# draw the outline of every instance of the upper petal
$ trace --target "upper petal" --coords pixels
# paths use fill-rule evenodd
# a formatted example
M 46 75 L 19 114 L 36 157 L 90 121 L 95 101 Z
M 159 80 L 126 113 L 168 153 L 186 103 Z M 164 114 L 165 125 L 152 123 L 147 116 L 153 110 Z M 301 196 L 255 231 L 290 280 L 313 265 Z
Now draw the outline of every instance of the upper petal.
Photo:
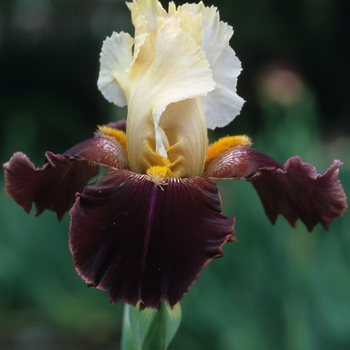
M 134 44 L 134 39 L 127 33 L 122 32 L 120 33 L 114 33 L 103 42 L 102 50 L 100 56 L 100 70 L 97 84 L 100 91 L 107 100 L 121 107 L 125 106 L 127 102 L 125 94 L 127 93 L 127 81 L 126 71 L 133 61 L 132 48 Z
M 236 92 L 238 77 L 242 69 L 241 64 L 234 51 L 230 46 L 229 42 L 233 34 L 233 30 L 231 26 L 221 21 L 217 8 L 213 6 L 207 7 L 201 2 L 197 4 L 185 4 L 177 8 L 179 12 L 202 16 L 201 27 L 201 45 L 206 54 L 207 59 L 209 62 L 215 84 L 215 89 L 202 98 L 207 117 L 207 124 L 210 129 L 214 129 L 217 127 L 222 127 L 228 124 L 239 114 L 244 103 L 244 101 Z
M 162 125 L 163 113 L 170 104 L 194 98 L 205 94 L 215 86 L 205 54 L 191 37 L 180 29 L 175 20 L 169 20 L 159 17 L 157 21 L 157 30 L 153 49 L 155 53 L 154 59 L 146 69 L 142 60 L 136 59 L 130 71 L 130 94 L 127 125 L 129 159 L 132 171 L 144 172 L 143 166 L 139 162 L 140 155 L 145 160 L 153 159 L 152 151 L 165 158 L 169 157 L 167 150 L 173 144 L 168 144 L 169 135 Z M 206 116 L 201 106 L 193 115 L 177 113 L 174 117 L 173 124 L 187 123 L 187 119 L 193 117 L 193 123 L 198 124 L 197 132 L 203 133 L 198 136 L 202 139 L 207 139 L 206 124 Z M 148 143 L 148 147 L 141 147 L 144 142 Z M 141 47 L 141 52 L 148 47 Z M 193 146 L 187 144 L 187 149 Z M 197 142 L 195 137 L 193 143 Z M 201 153 L 196 156 L 201 157 Z
M 301 219 L 310 232 L 317 223 L 321 223 L 326 230 L 330 222 L 343 214 L 347 207 L 345 192 L 338 179 L 339 168 L 342 164 L 339 160 L 335 160 L 328 170 L 322 174 L 318 174 L 312 164 L 302 162 L 300 157 L 292 157 L 283 165 L 272 158 L 254 149 L 238 147 L 227 150 L 210 161 L 207 165 L 205 174 L 210 177 L 219 178 L 245 179 L 250 180 L 257 191 L 264 207 L 266 214 L 273 224 L 276 220 L 279 214 L 283 215 L 294 228 L 297 219 Z
M 128 123 L 127 134 L 128 132 L 128 154 L 130 162 L 130 168 L 137 173 L 145 173 L 149 167 L 156 165 L 161 165 L 169 167 L 175 177 L 194 177 L 202 174 L 206 156 L 208 142 L 205 115 L 202 104 L 199 98 L 194 98 L 170 104 L 163 113 L 159 124 L 159 128 L 162 132 L 163 141 L 166 145 L 166 155 L 163 157 L 156 152 L 156 144 L 157 140 L 154 140 L 154 132 L 152 120 L 148 119 L 148 123 L 144 122 L 139 124 Z
M 236 93 L 237 77 L 241 69 L 240 63 L 229 45 L 229 41 L 233 33 L 232 28 L 220 20 L 216 7 L 205 7 L 202 2 L 198 4 L 186 4 L 177 8 L 174 3 L 170 3 L 168 14 L 163 8 L 159 1 L 153 0 L 136 1 L 127 4 L 131 11 L 133 23 L 135 27 L 135 39 L 132 60 L 130 56 L 132 43 L 126 35 L 118 36 L 106 40 L 102 56 L 108 67 L 107 71 L 114 71 L 113 61 L 116 61 L 117 71 L 123 74 L 112 74 L 122 92 L 128 105 L 128 153 L 131 170 L 140 173 L 146 173 L 145 164 L 167 166 L 180 163 L 181 157 L 188 157 L 185 151 L 175 159 L 170 157 L 171 150 L 191 150 L 198 153 L 187 162 L 187 167 L 180 176 L 194 176 L 202 174 L 205 150 L 201 147 L 207 143 L 206 127 L 226 126 L 238 113 L 244 101 Z M 170 130 L 166 125 L 187 124 L 190 116 L 195 116 L 192 124 L 199 125 L 193 142 L 188 142 L 179 147 L 182 140 L 181 135 L 174 137 L 177 132 L 182 132 L 184 128 L 176 127 Z M 166 117 L 172 105 L 184 102 L 191 99 L 197 99 L 195 106 L 203 105 L 189 115 L 181 113 L 171 113 L 174 119 L 170 124 Z M 128 42 L 119 53 L 117 49 L 123 39 Z M 116 56 L 125 53 L 127 58 L 124 65 L 119 62 L 125 62 Z M 193 159 L 199 159 L 198 165 L 188 168 Z M 104 56 L 108 54 L 109 48 L 114 51 L 107 60 Z M 190 140 L 185 133 L 184 139 Z M 173 144 L 170 139 L 177 139 Z M 127 63 L 131 63 L 126 69 Z
M 168 184 L 163 186 L 148 180 L 146 176 L 126 171 L 110 172 L 101 178 L 94 184 L 88 186 L 83 194 L 78 194 L 77 201 L 71 212 L 70 245 L 76 268 L 85 281 L 97 288 L 108 291 L 112 302 L 123 301 L 134 305 L 139 302 L 145 307 L 156 308 L 162 300 L 169 301 L 171 307 L 180 300 L 198 277 L 201 271 L 212 259 L 223 255 L 221 247 L 227 240 L 234 241 L 233 218 L 227 218 L 222 215 L 220 198 L 216 184 L 207 178 L 180 179 L 170 178 Z
M 136 32 L 135 36 L 137 36 L 143 31 L 154 31 L 156 28 L 156 21 L 158 17 L 167 17 L 167 13 L 158 0 L 146 0 L 142 1 L 136 0 L 132 0 L 134 2 L 126 3 L 131 12 L 132 16 L 132 20 L 135 27 L 135 32 Z
M 126 3 L 131 12 L 132 22 L 135 28 L 135 43 L 133 52 L 134 54 L 133 64 L 137 58 L 139 63 L 142 62 L 142 67 L 147 68 L 154 59 L 155 54 L 153 47 L 156 30 L 156 20 L 158 16 L 166 17 L 166 12 L 158 0 L 150 0 L 140 1 L 134 0 L 133 3 Z M 141 51 L 141 46 L 144 49 Z

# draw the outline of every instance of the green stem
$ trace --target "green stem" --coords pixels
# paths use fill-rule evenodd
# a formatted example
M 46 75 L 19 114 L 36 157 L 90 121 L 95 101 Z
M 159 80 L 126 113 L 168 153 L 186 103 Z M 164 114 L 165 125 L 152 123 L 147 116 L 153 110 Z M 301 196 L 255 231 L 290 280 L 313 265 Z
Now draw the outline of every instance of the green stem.
M 129 313 L 130 305 L 126 304 L 124 306 L 123 320 L 122 327 L 121 346 L 121 350 L 138 350 L 138 348 L 133 335 L 130 323 Z
M 175 305 L 173 309 L 170 308 L 169 304 L 163 302 L 160 310 L 154 309 L 150 309 L 140 310 L 138 305 L 134 307 L 125 304 L 123 320 L 121 347 L 122 350 L 166 350 L 177 331 L 181 321 L 181 309 L 180 304 Z

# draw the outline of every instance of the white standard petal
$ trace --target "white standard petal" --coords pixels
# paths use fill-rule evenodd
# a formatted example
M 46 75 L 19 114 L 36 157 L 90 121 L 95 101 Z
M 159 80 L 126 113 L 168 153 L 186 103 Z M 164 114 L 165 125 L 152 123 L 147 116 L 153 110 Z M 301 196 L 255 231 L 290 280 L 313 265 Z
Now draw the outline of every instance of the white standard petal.
M 194 15 L 201 13 L 203 17 L 202 22 L 202 47 L 205 52 L 211 68 L 216 85 L 215 89 L 202 98 L 203 104 L 206 112 L 208 126 L 211 130 L 217 127 L 222 127 L 228 124 L 239 114 L 245 101 L 236 93 L 237 79 L 241 71 L 241 64 L 234 51 L 229 45 L 229 41 L 233 34 L 232 27 L 221 21 L 216 6 L 205 7 L 201 1 L 199 4 L 186 4 L 178 8 L 179 11 L 192 13 Z
M 118 34 L 114 32 L 111 37 L 109 37 L 103 42 L 102 51 L 100 57 L 100 70 L 97 84 L 100 91 L 107 100 L 121 107 L 125 106 L 127 103 L 128 80 L 126 72 L 133 60 L 132 51 L 132 47 L 134 43 L 134 39 L 127 33 L 122 32 Z
M 162 6 L 157 0 L 149 0 L 139 1 L 135 0 L 131 3 L 127 2 L 127 6 L 131 12 L 132 22 L 135 28 L 134 60 L 136 60 L 139 56 L 140 51 L 141 47 L 145 44 L 146 39 L 149 35 L 153 36 L 156 29 L 156 21 L 157 17 L 166 17 L 167 13 Z M 147 55 L 142 56 L 142 60 L 150 63 L 153 59 L 152 46 L 149 46 L 147 49 L 142 51 L 147 51 Z
M 167 149 L 168 157 L 172 164 L 171 169 L 174 174 L 179 177 L 193 177 L 198 175 L 202 175 L 207 152 L 208 142 L 207 127 L 205 114 L 200 97 L 191 99 L 187 99 L 183 101 L 171 104 L 167 107 L 162 116 L 160 122 L 160 127 L 165 131 L 169 145 Z M 181 122 L 177 122 L 179 119 Z
M 179 28 L 177 20 L 159 18 L 157 26 L 158 30 L 155 46 L 156 55 L 149 73 L 150 80 L 151 85 L 157 86 L 157 93 L 152 95 L 154 98 L 153 113 L 157 151 L 161 155 L 166 156 L 165 148 L 162 135 L 162 131 L 159 126 L 161 116 L 167 106 L 172 103 L 204 95 L 215 88 L 215 84 L 212 78 L 212 73 L 204 53 L 193 38 Z
M 128 108 L 127 130 L 128 152 L 131 168 L 138 172 L 144 171 L 144 167 L 140 162 L 140 153 L 144 152 L 143 158 L 155 159 L 153 155 L 147 153 L 151 150 L 164 158 L 168 158 L 167 149 L 172 147 L 172 143 L 169 139 L 170 128 L 162 127 L 162 117 L 165 110 L 170 104 L 203 96 L 216 87 L 205 53 L 193 38 L 193 37 L 181 29 L 177 20 L 172 18 L 157 17 L 157 29 L 154 35 L 147 36 L 145 44 L 141 48 L 139 56 L 130 69 L 129 77 L 132 81 L 130 89 L 131 93 Z M 152 62 L 146 67 L 142 58 L 145 54 L 144 50 L 150 47 L 150 40 L 154 49 Z M 174 117 L 174 124 L 182 124 L 185 119 L 191 116 L 172 113 Z M 196 107 L 198 117 L 204 121 L 198 121 L 198 125 L 206 124 L 206 118 L 203 107 L 200 112 Z M 145 147 L 140 136 L 141 131 L 145 139 L 149 147 Z M 206 141 L 207 133 L 206 128 L 200 128 Z M 189 112 L 193 107 L 185 109 Z M 175 142 L 175 136 L 170 138 Z
M 131 3 L 130 1 L 126 3 L 128 7 L 132 14 L 132 19 L 136 32 L 136 36 L 139 26 L 139 20 L 142 16 L 144 22 L 147 23 L 148 30 L 156 30 L 156 21 L 158 17 L 167 17 L 167 13 L 159 1 L 155 0 L 145 0 L 141 1 L 135 0 Z
M 154 59 L 146 71 L 144 66 L 136 60 L 130 73 L 135 85 L 132 89 L 134 94 L 129 104 L 128 124 L 144 123 L 145 113 L 150 112 L 153 119 L 155 138 L 156 152 L 162 156 L 167 157 L 166 149 L 167 145 L 166 135 L 159 125 L 161 117 L 166 108 L 169 104 L 204 95 L 215 88 L 215 83 L 212 78 L 212 74 L 205 53 L 193 38 L 179 27 L 178 20 L 159 17 L 157 19 L 157 30 L 154 38 Z M 148 46 L 146 42 L 152 38 L 147 38 L 145 44 L 141 49 L 140 54 L 142 58 L 142 50 Z M 137 135 L 131 136 L 135 139 Z M 140 103 L 141 99 L 145 103 Z

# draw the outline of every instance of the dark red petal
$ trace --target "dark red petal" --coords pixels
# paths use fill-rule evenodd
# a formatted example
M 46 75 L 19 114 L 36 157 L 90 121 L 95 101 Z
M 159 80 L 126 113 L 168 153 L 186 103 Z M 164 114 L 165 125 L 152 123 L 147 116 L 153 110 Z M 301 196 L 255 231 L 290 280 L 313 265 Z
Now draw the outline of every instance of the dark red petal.
M 89 180 L 98 173 L 98 167 L 94 167 L 84 162 L 70 162 L 68 158 L 61 155 L 56 155 L 46 151 L 46 158 L 47 162 L 40 168 L 36 168 L 26 155 L 17 151 L 9 161 L 3 165 L 5 170 L 5 192 L 18 204 L 24 208 L 26 212 L 30 212 L 33 202 L 36 206 L 36 215 L 39 215 L 43 210 L 49 209 L 57 213 L 59 219 L 71 208 L 75 200 L 75 193 L 83 190 Z
M 181 299 L 198 277 L 203 268 L 214 258 L 221 257 L 223 253 L 221 248 L 225 242 L 235 240 L 233 229 L 234 218 L 227 218 L 221 214 L 221 205 L 220 196 L 216 184 L 209 179 L 200 177 L 189 179 L 170 178 L 168 184 L 162 187 L 148 180 L 146 176 L 126 171 L 110 172 L 101 178 L 94 184 L 86 187 L 84 194 L 78 194 L 76 203 L 71 211 L 70 246 L 77 271 L 87 283 L 99 289 L 109 291 L 112 303 L 122 301 L 134 305 L 139 302 L 145 307 L 154 308 L 159 306 L 162 300 L 168 301 L 173 306 Z
M 69 211 L 75 201 L 75 196 L 76 192 L 82 192 L 89 180 L 98 174 L 98 166 L 103 166 L 112 169 L 123 169 L 128 168 L 128 163 L 127 156 L 122 146 L 114 138 L 98 133 L 92 138 L 84 141 L 76 145 L 67 151 L 62 155 L 56 155 L 50 152 L 46 152 L 46 161 L 42 168 L 36 168 L 26 155 L 22 153 L 15 153 L 8 163 L 4 164 L 6 184 L 4 191 L 28 212 L 31 210 L 32 203 L 36 203 L 37 213 L 38 216 L 43 210 L 48 209 L 55 211 L 60 220 L 65 212 Z
M 84 160 L 94 165 L 102 166 L 107 168 L 114 169 L 128 169 L 129 167 L 127 156 L 122 146 L 114 139 L 99 132 L 92 138 L 84 141 L 74 146 L 62 155 L 79 160 Z
M 347 207 L 345 192 L 338 179 L 339 167 L 343 164 L 338 160 L 334 160 L 332 164 L 324 174 L 317 174 L 316 170 L 312 164 L 302 162 L 300 158 L 296 156 L 287 160 L 283 169 L 265 168 L 260 169 L 261 176 L 252 182 L 259 195 L 264 207 L 266 214 L 273 224 L 281 213 L 294 228 L 299 217 L 310 232 L 316 224 L 321 223 L 326 230 L 330 222 L 344 213 Z
M 260 152 L 250 148 L 243 147 L 241 148 L 233 148 L 228 150 L 213 160 L 210 164 L 206 166 L 205 175 L 211 178 L 218 179 L 249 179 L 257 174 L 260 168 L 267 166 L 274 168 L 283 168 L 282 164 L 270 157 Z
M 343 164 L 336 159 L 329 169 L 324 174 L 318 174 L 312 164 L 302 162 L 300 158 L 296 156 L 289 159 L 284 166 L 272 158 L 256 150 L 248 148 L 236 148 L 225 152 L 207 167 L 206 175 L 213 178 L 247 179 L 252 182 L 259 195 L 267 216 L 274 224 L 279 214 L 283 215 L 294 228 L 298 217 L 304 222 L 310 232 L 318 222 L 326 229 L 331 221 L 343 214 L 347 206 L 345 193 L 338 179 L 338 168 Z

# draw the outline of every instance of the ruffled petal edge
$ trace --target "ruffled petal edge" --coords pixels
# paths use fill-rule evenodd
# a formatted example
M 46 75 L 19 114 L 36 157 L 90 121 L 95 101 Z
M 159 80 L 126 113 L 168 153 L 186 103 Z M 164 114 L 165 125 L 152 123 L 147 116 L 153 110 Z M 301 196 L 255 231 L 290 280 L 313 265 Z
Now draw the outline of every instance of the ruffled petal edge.
M 228 241 L 236 241 L 233 229 L 234 219 L 222 216 L 220 196 L 216 184 L 208 178 L 200 177 L 189 179 L 170 178 L 167 185 L 160 185 L 151 181 L 144 175 L 123 171 L 112 172 L 99 179 L 95 184 L 87 186 L 84 193 L 77 195 L 77 200 L 71 211 L 70 246 L 77 271 L 89 285 L 109 292 L 112 303 L 121 301 L 134 305 L 141 302 L 141 308 L 158 308 L 161 301 L 168 301 L 172 307 L 184 296 L 199 276 L 204 267 L 213 259 L 223 256 L 222 246 Z
M 272 158 L 256 150 L 245 147 L 238 147 L 229 149 L 219 154 L 207 163 L 205 171 L 206 176 L 217 179 L 243 179 L 251 181 L 259 196 L 264 207 L 266 214 L 272 223 L 275 223 L 278 216 L 283 215 L 294 228 L 298 219 L 304 223 L 310 232 L 316 224 L 320 223 L 327 230 L 329 223 L 344 213 L 347 207 L 347 202 L 344 190 L 338 179 L 339 169 L 343 162 L 335 159 L 332 164 L 323 174 L 318 174 L 312 164 L 302 162 L 300 157 L 296 156 L 289 158 L 284 165 Z
M 59 220 L 63 217 L 64 213 L 70 210 L 75 200 L 75 192 L 82 192 L 88 181 L 98 174 L 99 165 L 113 170 L 120 169 L 127 169 L 129 167 L 125 148 L 113 134 L 126 136 L 120 129 L 125 128 L 125 121 L 121 121 L 116 123 L 108 124 L 106 128 L 108 130 L 115 131 L 105 135 L 99 130 L 94 137 L 84 141 L 71 148 L 62 155 L 49 152 L 45 152 L 46 160 L 42 167 L 36 168 L 30 160 L 24 153 L 20 152 L 15 153 L 8 162 L 3 165 L 5 174 L 5 192 L 18 204 L 24 208 L 26 212 L 30 212 L 33 202 L 36 206 L 36 215 L 40 214 L 46 209 L 56 212 Z

